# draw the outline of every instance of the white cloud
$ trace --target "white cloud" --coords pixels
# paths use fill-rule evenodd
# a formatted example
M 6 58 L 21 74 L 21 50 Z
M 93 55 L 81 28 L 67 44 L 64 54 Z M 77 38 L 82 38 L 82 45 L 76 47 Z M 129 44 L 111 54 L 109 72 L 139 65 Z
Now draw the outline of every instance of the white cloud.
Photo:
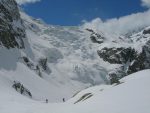
M 116 18 L 110 19 L 106 21 L 102 21 L 101 18 L 97 18 L 92 20 L 91 22 L 87 22 L 84 20 L 85 23 L 83 25 L 84 28 L 90 28 L 98 32 L 102 32 L 107 33 L 113 35 L 111 34 L 115 34 L 120 35 L 125 34 L 129 32 L 135 31 L 141 28 L 145 27 L 150 26 L 150 9 L 144 12 L 141 12 L 125 16 L 118 18 Z M 141 0 L 142 4 L 142 6 L 150 8 L 150 0 Z
M 41 1 L 42 0 L 16 0 L 16 2 L 20 5 L 22 5 L 28 3 L 33 3 Z
M 134 30 L 134 31 L 144 27 L 146 27 L 150 25 L 150 10 L 140 13 L 133 14 L 126 16 L 121 17 L 117 19 L 117 18 L 110 19 L 106 21 L 103 21 L 99 18 L 97 18 L 93 20 L 91 22 L 87 22 L 82 26 L 85 28 L 89 28 L 93 29 L 98 32 L 107 32 L 109 34 L 115 34 L 120 35 L 125 34 L 129 32 Z
M 144 6 L 150 8 L 150 0 L 141 0 L 142 2 L 142 6 Z

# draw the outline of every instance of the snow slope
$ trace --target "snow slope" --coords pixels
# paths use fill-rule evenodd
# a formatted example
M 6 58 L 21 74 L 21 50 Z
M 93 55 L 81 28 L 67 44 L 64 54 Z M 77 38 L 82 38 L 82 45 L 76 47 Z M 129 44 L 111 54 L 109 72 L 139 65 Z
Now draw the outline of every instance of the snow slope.
M 46 81 L 52 87 L 47 87 L 47 90 L 53 94 L 53 89 L 54 91 L 56 90 L 59 95 L 55 95 L 55 97 L 51 96 L 48 92 L 48 96 L 44 98 L 49 98 L 49 101 L 54 102 L 62 101 L 62 98 L 65 97 L 66 99 L 70 98 L 73 94 L 87 87 L 100 84 L 105 84 L 109 83 L 108 79 L 107 78 L 107 70 L 103 67 L 103 63 L 99 58 L 96 51 L 97 45 L 93 44 L 89 38 L 87 37 L 90 35 L 85 33 L 84 29 L 81 29 L 81 27 L 67 27 L 59 26 L 47 25 L 39 19 L 35 19 L 29 16 L 23 12 L 20 12 L 25 25 L 27 38 L 25 39 L 24 40 L 25 49 L 21 50 L 21 57 L 26 56 L 35 66 L 38 65 L 40 59 L 45 58 L 47 58 L 47 65 L 49 69 L 49 71 L 41 71 L 42 75 L 42 79 Z M 105 63 L 105 65 L 109 66 L 109 63 Z M 41 92 L 41 97 L 39 98 L 42 98 L 42 91 Z M 46 94 L 44 93 L 43 93 L 44 96 Z M 33 83 L 35 82 L 37 81 L 33 81 Z M 17 72 L 16 75 L 17 77 Z M 37 76 L 39 75 L 34 75 Z
M 7 75 L 13 75 L 13 77 L 9 80 L 13 83 L 14 80 L 19 81 L 25 85 L 31 92 L 33 96 L 33 99 L 42 101 L 48 98 L 50 102 L 61 102 L 62 98 L 66 98 L 66 100 L 72 97 L 76 93 L 88 87 L 101 84 L 106 84 L 110 82 L 107 79 L 108 72 L 120 66 L 121 65 L 115 64 L 111 64 L 99 58 L 97 54 L 97 49 L 107 46 L 108 47 L 112 46 L 117 47 L 136 45 L 136 46 L 142 43 L 136 42 L 136 38 L 140 35 L 131 37 L 134 41 L 134 44 L 125 39 L 125 41 L 121 41 L 120 39 L 116 38 L 108 40 L 108 38 L 105 43 L 101 44 L 97 44 L 93 43 L 89 38 L 91 34 L 85 30 L 85 28 L 80 27 L 74 27 L 46 25 L 45 23 L 40 20 L 32 18 L 23 12 L 21 12 L 21 17 L 23 20 L 25 25 L 27 38 L 23 39 L 25 48 L 23 49 L 12 49 L 8 50 L 5 48 L 0 48 L 1 53 L 0 58 L 1 62 L 0 67 L 0 71 Z M 32 63 L 36 66 L 41 58 L 47 58 L 47 65 L 50 71 L 42 71 L 42 78 L 39 77 L 37 73 L 26 66 L 19 58 L 25 56 L 29 58 Z M 144 45 L 147 39 L 143 38 L 139 40 L 143 41 L 142 45 L 137 47 Z M 113 40 L 117 41 L 117 44 L 111 44 Z M 25 73 L 21 73 L 22 70 Z M 138 33 L 141 35 L 143 33 Z
M 106 76 L 107 72 L 102 65 L 99 65 L 100 60 L 95 49 L 97 45 L 94 45 L 88 37 L 88 35 L 84 33 L 84 30 L 79 27 L 66 27 L 47 25 L 43 22 L 41 20 L 35 19 L 20 11 L 22 20 L 19 18 L 25 24 L 21 27 L 25 28 L 26 38 L 24 36 L 23 41 L 24 48 L 20 49 L 21 48 L 14 48 L 8 49 L 2 46 L 0 49 L 0 73 L 8 77 L 11 82 L 10 86 L 12 91 L 13 81 L 18 81 L 26 87 L 30 91 L 33 96 L 33 100 L 40 100 L 42 101 L 48 98 L 50 102 L 61 102 L 63 98 L 67 99 L 71 98 L 73 94 L 87 87 L 92 86 L 98 84 L 106 84 L 109 82 Z M 40 69 L 41 73 L 41 78 L 35 70 L 37 65 L 39 65 L 39 60 L 43 58 L 47 58 L 47 66 L 49 70 L 44 71 L 43 69 Z M 32 68 L 28 67 L 26 63 L 22 60 L 23 56 L 24 57 L 28 58 L 31 63 L 33 64 Z M 19 14 L 18 10 L 15 11 Z M 9 6 L 11 4 L 8 2 Z M 105 63 L 108 65 L 110 64 Z M 8 15 L 11 16 L 13 15 Z M 6 2 L 7 5 L 7 1 Z
M 7 75 L 2 72 L 0 74 L 0 87 L 1 91 L 0 96 L 0 112 L 3 113 L 101 113 L 99 112 L 106 113 L 149 113 L 150 111 L 150 92 L 149 88 L 150 84 L 150 75 L 149 77 L 150 70 L 144 70 L 139 72 L 138 72 L 128 76 L 120 80 L 120 81 L 124 83 L 117 85 L 102 85 L 89 88 L 80 92 L 74 97 L 68 101 L 64 103 L 55 103 L 57 104 L 48 103 L 48 104 L 43 101 L 35 100 L 31 100 L 19 94 L 9 86 L 13 85 L 12 84 L 11 79 L 13 78 L 12 75 Z M 87 93 L 91 93 L 93 96 L 83 101 L 77 102 L 79 103 L 74 104 L 79 98 L 86 94 Z
M 78 104 L 76 109 L 81 109 L 79 110 L 83 112 L 81 113 L 100 113 L 98 112 L 107 113 L 149 113 L 150 111 L 150 92 L 149 88 L 150 84 L 150 75 L 149 77 L 150 70 L 144 70 L 130 75 L 120 80 L 122 83 L 122 84 L 115 86 L 115 84 L 111 86 L 98 86 L 85 90 L 81 92 L 74 98 L 69 101 L 71 103 L 73 103 L 79 99 L 78 96 L 78 95 L 82 95 L 80 97 L 85 94 L 88 93 L 92 93 L 93 95 L 92 97 L 84 101 L 79 102 Z M 89 108 L 90 109 L 85 109 L 85 108 Z M 73 112 L 71 113 L 76 113 L 74 112 Z
M 120 36 L 113 34 L 102 33 L 104 39 L 104 44 L 100 44 L 103 40 L 98 37 L 101 36 L 101 32 L 96 33 L 91 35 L 97 36 L 97 41 L 99 44 L 93 43 L 91 39 L 90 40 L 91 33 L 87 32 L 83 26 L 73 26 L 69 27 L 65 26 L 59 26 L 47 25 L 39 19 L 35 19 L 22 12 L 21 12 L 21 19 L 17 5 L 14 0 L 0 0 L 0 10 L 5 10 L 6 12 L 0 13 L 1 18 L 3 22 L 3 27 L 6 32 L 1 31 L 0 54 L 0 113 L 47 113 L 51 112 L 58 113 L 97 113 L 101 112 L 112 113 L 148 113 L 150 110 L 150 89 L 149 91 L 150 81 L 149 76 L 150 70 L 145 70 L 131 75 L 122 79 L 120 85 L 112 84 L 114 85 L 99 85 L 102 84 L 108 84 L 108 72 L 122 66 L 119 64 L 110 64 L 97 56 L 97 50 L 106 47 L 110 48 L 113 47 L 121 47 L 125 48 L 132 47 L 140 53 L 142 51 L 142 47 L 150 40 L 150 32 L 149 27 L 138 33 L 133 34 L 128 37 L 124 36 Z M 19 81 L 26 88 L 32 93 L 32 99 L 15 91 L 13 87 L 14 81 Z M 46 69 L 43 69 L 40 63 L 43 58 L 46 62 Z M 149 64 L 149 56 L 141 62 L 144 63 Z M 148 45 L 146 45 L 147 52 L 146 56 L 150 55 Z M 64 103 L 61 102 L 64 97 L 68 101 Z M 45 103 L 46 98 L 49 100 L 49 104 Z M 9 25 L 12 29 L 5 30 Z M 9 18 L 6 22 L 4 17 Z M 76 93 L 73 97 L 71 96 Z
M 50 102 L 61 102 L 62 98 L 66 98 L 66 100 L 72 97 L 75 93 L 88 87 L 101 84 L 105 84 L 109 83 L 107 77 L 109 71 L 115 69 L 121 65 L 115 64 L 111 64 L 99 58 L 97 54 L 97 50 L 106 46 L 108 47 L 112 46 L 119 47 L 128 47 L 132 45 L 138 45 L 142 43 L 137 44 L 136 40 L 137 36 L 130 37 L 134 39 L 134 43 L 128 43 L 129 39 L 121 41 L 121 39 L 117 38 L 111 38 L 110 41 L 108 36 L 104 44 L 98 44 L 92 43 L 89 37 L 92 35 L 80 26 L 73 27 L 47 25 L 43 22 L 41 20 L 35 19 L 20 11 L 24 24 L 25 29 L 26 27 L 26 38 L 23 39 L 25 48 L 23 49 L 11 49 L 9 50 L 3 47 L 0 50 L 1 53 L 0 58 L 1 63 L 0 66 L 0 72 L 7 75 L 12 75 L 12 78 L 9 77 L 11 82 L 15 81 L 19 81 L 25 85 L 31 92 L 33 96 L 33 99 L 42 101 L 48 98 Z M 36 66 L 41 58 L 47 58 L 47 64 L 49 71 L 42 71 L 42 77 L 39 77 L 37 73 L 33 70 L 27 67 L 20 59 L 20 58 L 25 56 Z M 148 39 L 142 38 L 141 41 L 143 41 L 142 45 L 138 47 L 142 47 Z M 117 41 L 117 44 L 112 44 L 113 40 Z

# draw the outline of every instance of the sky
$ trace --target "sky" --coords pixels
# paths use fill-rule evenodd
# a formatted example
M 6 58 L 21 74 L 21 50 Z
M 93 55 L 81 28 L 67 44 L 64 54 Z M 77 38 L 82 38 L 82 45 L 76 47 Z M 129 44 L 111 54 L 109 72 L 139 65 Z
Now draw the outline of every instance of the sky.
M 147 9 L 150 5 L 150 0 L 17 0 L 18 2 L 26 13 L 36 18 L 40 18 L 46 22 L 46 23 L 56 25 L 73 26 L 82 24 L 82 22 L 89 21 L 91 21 L 96 18 L 99 18 L 104 21 L 114 18 L 119 18 L 124 16 L 146 11 Z

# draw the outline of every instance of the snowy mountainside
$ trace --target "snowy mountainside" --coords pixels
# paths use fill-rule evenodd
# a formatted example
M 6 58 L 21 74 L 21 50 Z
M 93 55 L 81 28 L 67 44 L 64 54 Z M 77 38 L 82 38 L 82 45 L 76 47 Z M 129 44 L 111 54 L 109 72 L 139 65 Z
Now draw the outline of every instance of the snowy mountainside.
M 41 21 L 28 16 L 25 13 L 21 12 L 21 18 L 24 24 L 25 25 L 21 26 L 25 28 L 26 38 L 23 39 L 24 48 L 14 48 L 8 49 L 4 47 L 0 49 L 3 54 L 1 54 L 1 72 L 5 73 L 9 77 L 12 84 L 10 86 L 12 89 L 12 85 L 17 81 L 30 91 L 33 99 L 45 100 L 47 98 L 51 102 L 57 102 L 62 101 L 62 98 L 68 99 L 76 92 L 85 88 L 91 86 L 98 84 L 106 84 L 110 82 L 107 78 L 107 70 L 103 67 L 99 65 L 99 58 L 94 48 L 95 46 L 86 36 L 82 30 L 78 27 L 66 27 L 47 25 Z M 15 84 L 15 86 L 20 87 L 22 86 L 16 86 L 19 84 Z M 21 73 L 21 69 L 23 72 L 25 73 Z M 26 70 L 26 72 L 22 70 Z
M 149 69 L 150 67 L 150 60 L 149 62 L 150 54 L 149 48 L 150 44 L 150 27 L 146 27 L 135 32 L 134 30 L 133 32 L 126 35 L 119 35 L 114 34 L 112 35 L 104 32 L 103 34 L 100 32 L 96 32 L 93 30 L 84 26 L 85 29 L 92 34 L 88 37 L 90 37 L 92 41 L 93 42 L 98 44 L 97 52 L 101 59 L 102 59 L 106 62 L 108 62 L 112 65 L 113 64 L 118 64 L 118 67 L 115 67 L 110 70 L 108 70 L 109 75 L 111 78 L 115 78 L 114 77 L 119 79 L 132 73 L 145 69 Z M 101 40 L 101 42 L 98 41 Z
M 73 103 L 75 107 L 71 110 L 75 113 L 80 110 L 83 113 L 90 113 L 92 112 L 97 113 L 101 112 L 114 113 L 118 112 L 118 113 L 122 112 L 120 113 L 147 113 L 150 111 L 149 106 L 150 108 L 150 103 L 149 93 L 150 95 L 149 85 L 150 81 L 149 77 L 150 70 L 144 70 L 130 75 L 120 80 L 122 83 L 123 84 L 115 85 L 103 85 L 92 87 L 88 89 L 84 90 L 79 93 L 73 98 L 68 101 L 69 104 Z M 92 96 L 91 97 L 84 100 L 84 99 L 80 101 L 78 103 L 74 103 L 80 99 L 80 98 L 84 97 L 82 96 L 89 93 L 91 93 Z M 68 109 L 66 110 L 67 112 L 66 113 L 69 111 L 71 112 L 72 111 Z
M 109 83 L 109 82 L 106 76 L 108 71 L 102 66 L 98 64 L 100 60 L 96 52 L 97 45 L 93 44 L 91 41 L 80 27 L 67 27 L 47 25 L 43 22 L 41 20 L 35 19 L 20 11 L 15 1 L 13 0 L 0 0 L 0 6 L 1 13 L 0 18 L 1 22 L 1 33 L 0 38 L 1 44 L 0 53 L 0 72 L 5 73 L 10 79 L 11 83 L 10 87 L 14 86 L 23 88 L 27 88 L 27 92 L 29 90 L 32 95 L 32 99 L 40 99 L 44 100 L 46 97 L 51 102 L 55 102 L 62 101 L 62 98 L 69 98 L 78 91 L 90 86 L 98 84 L 105 84 Z M 26 70 L 26 75 L 25 73 L 23 70 Z M 106 65 L 110 65 L 107 62 Z M 20 88 L 20 93 L 22 92 Z M 39 91 L 41 93 L 36 93 Z M 19 72 L 23 71 L 24 73 Z M 38 90 L 41 89 L 41 91 Z
M 107 32 L 97 32 L 90 28 L 82 26 L 74 26 L 70 27 L 66 26 L 60 26 L 48 25 L 39 19 L 35 19 L 20 11 L 20 14 L 16 2 L 13 0 L 0 0 L 0 56 L 0 112 L 5 113 L 47 113 L 51 112 L 58 113 L 97 113 L 101 112 L 112 113 L 149 113 L 150 109 L 150 89 L 149 91 L 150 81 L 149 77 L 150 70 L 143 70 L 150 68 L 150 27 L 144 28 L 137 31 L 131 32 L 125 35 L 108 34 Z M 63 97 L 67 102 L 63 103 Z M 105 85 L 110 83 L 113 85 Z M 48 99 L 48 103 L 46 103 L 46 99 Z
M 10 90 L 11 91 L 15 92 L 14 94 L 21 95 L 18 97 L 26 98 L 28 97 L 24 96 L 17 92 L 15 90 L 12 86 L 14 84 L 14 80 L 17 81 L 18 81 L 24 85 L 22 86 L 24 86 L 30 91 L 32 95 L 32 99 L 38 101 L 45 101 L 46 98 L 49 99 L 49 102 L 58 102 L 62 101 L 62 96 L 70 97 L 68 96 L 70 96 L 65 87 L 62 89 L 60 89 L 61 86 L 53 80 L 49 80 L 49 82 L 41 78 L 37 75 L 33 71 L 28 69 L 28 67 L 27 67 L 21 63 L 17 63 L 17 65 L 16 70 L 9 71 L 5 70 L 1 70 L 0 73 L 1 77 L 7 80 L 7 82 L 4 82 L 2 78 L 1 82 L 2 84 L 6 84 L 7 86 Z M 4 91 L 6 90 L 10 91 L 6 88 L 2 86 L 0 86 L 4 88 L 0 88 L 5 90 L 2 90 L 1 89 L 1 93 L 6 92 Z M 14 95 L 10 95 L 8 96 L 12 96 Z M 71 92 L 71 87 L 70 90 Z
M 47 25 L 42 22 L 42 21 L 34 19 L 25 14 L 26 13 L 21 12 L 21 15 L 23 20 L 25 24 L 27 36 L 33 53 L 33 56 L 27 55 L 34 61 L 32 62 L 38 63 L 39 59 L 43 58 L 47 58 L 47 64 L 49 68 L 49 72 L 51 73 L 43 72 L 43 78 L 45 77 L 49 79 L 53 79 L 62 84 L 66 84 L 70 82 L 69 86 L 72 85 L 76 85 L 79 83 L 83 84 L 84 88 L 88 86 L 93 85 L 105 83 L 106 83 L 110 82 L 106 79 L 107 71 L 103 66 L 99 65 L 100 60 L 97 54 L 95 49 L 97 45 L 94 45 L 84 32 L 80 27 L 67 27 L 57 26 Z
M 149 48 L 150 42 L 149 40 L 150 36 L 149 27 L 143 29 L 143 30 L 134 32 L 127 35 L 123 35 L 109 34 L 106 32 L 96 32 L 90 28 L 86 28 L 83 26 L 71 26 L 73 27 L 48 25 L 43 22 L 39 19 L 35 19 L 20 11 L 20 15 L 16 2 L 13 0 L 6 0 L 8 1 L 1 0 L 0 3 L 2 12 L 0 16 L 1 16 L 2 26 L 4 23 L 5 27 L 4 30 L 7 29 L 1 37 L 1 45 L 0 52 L 2 53 L 0 56 L 0 62 L 1 60 L 0 68 L 2 71 L 9 75 L 14 72 L 11 81 L 18 81 L 26 87 L 33 94 L 33 98 L 38 99 L 48 98 L 50 102 L 55 102 L 62 101 L 62 97 L 68 99 L 75 93 L 83 89 L 94 85 L 105 84 L 111 83 L 110 82 L 107 77 L 115 78 L 119 79 L 125 76 L 130 74 L 141 70 L 150 68 L 150 63 L 149 59 L 150 55 Z M 23 68 L 27 71 L 27 75 L 21 74 L 18 70 L 23 70 Z M 41 89 L 43 87 L 48 87 L 36 95 L 37 89 Z M 43 79 L 46 83 L 40 82 L 37 84 L 38 79 Z M 32 73 L 35 77 L 32 82 L 32 86 L 30 80 L 32 76 Z M 20 76 L 21 76 L 27 79 L 21 79 Z M 21 64 L 22 68 L 19 67 Z M 58 95 L 54 95 L 57 93 Z
M 20 49 L 24 48 L 24 40 L 26 40 L 25 35 L 25 29 L 22 21 L 20 17 L 19 10 L 17 4 L 14 0 L 0 0 L 0 54 L 0 69 L 14 70 L 16 68 L 16 64 L 18 60 L 18 59 L 21 55 Z
M 17 3 L 13 0 L 0 0 L 0 33 L 1 31 L 0 38 L 0 45 L 5 47 L 9 49 L 10 48 L 16 48 L 14 47 L 20 48 L 24 48 L 23 39 L 24 37 L 25 39 L 25 28 L 24 28 L 22 20 L 21 21 L 19 11 Z
M 76 27 L 77 26 L 67 27 L 59 26 L 47 25 L 39 19 L 35 19 L 22 12 L 21 11 L 21 16 L 25 24 L 28 39 L 31 49 L 33 56 L 27 55 L 35 64 L 38 64 L 40 58 L 47 58 L 47 67 L 49 68 L 49 72 L 42 70 L 42 78 L 48 81 L 52 79 L 55 83 L 59 84 L 59 87 L 67 88 L 69 93 L 72 95 L 76 92 L 84 88 L 91 86 L 100 84 L 109 83 L 108 78 L 108 73 L 110 78 L 115 78 L 119 79 L 132 73 L 145 69 L 150 68 L 149 63 L 149 49 L 148 49 L 150 37 L 149 34 L 149 27 L 143 29 L 126 35 L 115 35 L 111 36 L 104 32 L 96 32 L 89 28 L 85 28 L 84 26 L 80 26 Z
M 116 84 L 110 85 L 99 85 L 85 89 L 77 94 L 65 103 L 46 103 L 42 100 L 43 101 L 37 100 L 32 100 L 21 95 L 14 90 L 15 89 L 9 88 L 12 83 L 9 73 L 7 76 L 5 72 L 4 73 L 0 72 L 0 86 L 1 90 L 0 97 L 0 111 L 3 113 L 24 113 L 28 112 L 35 113 L 33 112 L 40 113 L 47 113 L 51 112 L 58 113 L 62 112 L 63 113 L 93 113 L 105 112 L 110 113 L 117 113 L 115 112 L 122 113 L 149 113 L 150 109 L 150 92 L 149 88 L 150 84 L 150 75 L 149 77 L 150 70 L 144 70 L 130 75 L 120 80 L 123 84 L 115 85 Z M 92 96 L 82 99 L 79 101 L 77 101 L 85 95 L 89 94 L 93 95 Z M 34 74 L 31 74 L 32 77 L 35 77 Z M 24 65 L 20 64 L 20 68 Z M 29 69 L 25 70 L 26 71 Z M 40 82 L 42 81 L 37 81 Z

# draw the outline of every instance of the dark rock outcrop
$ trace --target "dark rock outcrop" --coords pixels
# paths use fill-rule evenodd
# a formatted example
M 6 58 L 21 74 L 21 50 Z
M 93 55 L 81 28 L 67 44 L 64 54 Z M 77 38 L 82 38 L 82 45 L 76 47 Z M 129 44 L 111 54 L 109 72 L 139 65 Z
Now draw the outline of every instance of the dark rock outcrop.
M 150 34 L 150 27 L 149 29 L 145 29 L 143 32 L 143 34 Z
M 28 89 L 24 87 L 24 85 L 17 81 L 14 81 L 14 84 L 12 86 L 16 91 L 23 95 L 25 95 L 31 98 L 32 98 L 32 94 L 31 93 Z
M 150 69 L 150 39 L 145 45 L 144 47 L 143 45 L 142 51 L 133 61 L 129 67 L 128 72 L 126 73 L 130 74 L 144 69 Z
M 14 47 L 20 48 L 24 48 L 23 38 L 25 38 L 25 32 L 23 23 L 21 19 L 20 18 L 19 10 L 16 2 L 14 1 L 16 0 L 1 0 L 0 3 L 0 45 L 5 47 L 9 49 L 10 48 L 16 48 Z
M 97 43 L 100 44 L 104 42 L 105 38 L 105 37 L 95 32 L 94 31 L 94 30 L 86 28 L 88 29 L 85 29 L 91 33 L 91 34 L 90 38 L 93 43 Z
M 138 33 L 138 35 L 134 35 L 133 40 L 137 39 L 135 43 L 141 43 L 142 41 L 143 45 L 142 46 L 140 45 L 142 49 L 142 51 L 140 52 L 136 52 L 137 48 L 133 48 L 132 45 L 127 47 L 114 47 L 116 46 L 110 47 L 105 47 L 101 49 L 100 48 L 97 52 L 100 57 L 101 58 L 105 61 L 110 63 L 111 64 L 118 64 L 121 66 L 110 71 L 109 74 L 110 79 L 111 83 L 118 83 L 118 80 L 122 78 L 123 77 L 141 70 L 146 69 L 150 69 L 150 40 L 148 35 L 146 34 L 150 34 L 150 28 L 145 28 L 142 33 Z M 91 32 L 91 34 L 90 39 L 92 36 L 92 42 L 97 43 L 98 43 L 97 41 L 98 37 L 95 32 L 91 29 L 85 29 L 90 32 Z M 118 41 L 113 41 L 115 44 L 120 43 L 125 40 L 127 39 L 127 41 L 130 38 L 126 37 L 125 39 L 121 39 L 121 40 L 117 42 Z M 105 40 L 105 38 L 102 38 L 102 35 L 101 38 L 101 39 Z M 131 41 L 130 43 L 134 43 L 135 42 Z M 106 42 L 101 42 L 101 44 L 105 43 Z M 95 36 L 92 35 L 94 34 Z M 131 40 L 133 39 L 130 39 Z M 144 42 L 146 43 L 143 43 Z
M 102 49 L 97 51 L 98 54 L 103 60 L 108 62 L 112 64 L 124 64 L 128 62 L 129 60 L 130 62 L 133 61 L 137 56 L 137 52 L 135 51 L 136 50 L 130 47 L 128 48 L 122 48 L 124 47 L 118 48 L 114 48 L 116 47 L 110 48 L 105 47 L 105 48 Z
M 99 56 L 105 61 L 109 62 L 111 64 L 119 64 L 123 65 L 117 69 L 117 71 L 112 72 L 114 73 L 110 73 L 110 76 L 115 74 L 117 77 L 121 78 L 129 74 L 131 74 L 138 71 L 145 69 L 149 69 L 150 67 L 150 41 L 148 41 L 145 46 L 142 47 L 142 51 L 141 53 L 137 53 L 135 49 L 130 47 L 128 48 L 122 48 L 124 47 L 118 48 L 106 48 L 106 47 L 102 49 L 97 51 Z

